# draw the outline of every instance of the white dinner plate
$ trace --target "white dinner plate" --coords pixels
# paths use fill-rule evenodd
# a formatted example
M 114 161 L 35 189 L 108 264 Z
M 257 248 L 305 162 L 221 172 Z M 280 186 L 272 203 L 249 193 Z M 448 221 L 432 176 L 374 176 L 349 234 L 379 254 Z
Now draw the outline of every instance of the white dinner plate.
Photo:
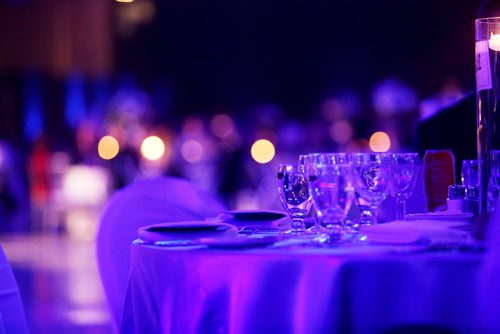
M 175 244 L 182 244 L 180 243 L 190 244 L 192 240 L 203 238 L 226 237 L 234 237 L 238 235 L 238 230 L 236 226 L 227 223 L 214 221 L 187 221 L 183 222 L 170 222 L 145 226 L 138 229 L 138 237 L 146 243 L 159 244 L 165 245 L 170 243 Z
M 247 211 L 231 211 L 225 212 L 216 217 L 215 220 L 230 223 L 239 227 L 246 226 L 250 226 L 257 225 L 261 226 L 272 225 L 276 222 L 288 216 L 285 213 L 277 211 L 253 211 L 249 210 Z

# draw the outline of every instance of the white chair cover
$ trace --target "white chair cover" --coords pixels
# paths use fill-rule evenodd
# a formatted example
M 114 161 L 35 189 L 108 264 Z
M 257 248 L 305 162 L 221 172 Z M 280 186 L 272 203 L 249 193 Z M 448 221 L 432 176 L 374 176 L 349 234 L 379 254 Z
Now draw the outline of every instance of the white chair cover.
M 210 194 L 200 189 L 188 181 L 172 177 L 158 177 L 160 178 L 145 179 L 134 183 L 115 193 L 110 199 L 101 217 L 97 240 L 97 257 L 100 274 L 105 293 L 111 312 L 111 316 L 116 330 L 119 326 L 126 290 L 129 270 L 130 254 L 130 245 L 137 237 L 137 229 L 143 226 L 173 221 L 202 220 L 209 217 L 213 217 L 225 210 L 224 206 Z
M 21 334 L 25 333 L 29 333 L 24 310 L 23 304 L 18 286 L 14 275 L 11 268 L 10 264 L 1 247 L 0 248 L 0 334 L 7 333 L 17 333 Z

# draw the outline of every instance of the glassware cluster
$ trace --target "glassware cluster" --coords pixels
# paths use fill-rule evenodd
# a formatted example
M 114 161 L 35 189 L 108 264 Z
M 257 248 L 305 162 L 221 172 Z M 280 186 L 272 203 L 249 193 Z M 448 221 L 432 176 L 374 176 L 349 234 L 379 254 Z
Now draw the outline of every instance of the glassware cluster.
M 480 213 L 486 213 L 493 210 L 492 198 L 498 197 L 496 189 L 494 185 L 496 182 L 495 170 L 494 151 L 499 149 L 498 144 L 498 105 L 500 101 L 500 92 L 499 77 L 500 63 L 499 59 L 500 49 L 500 17 L 491 17 L 476 19 L 475 24 L 476 104 L 476 124 L 477 146 L 478 178 Z
M 414 190 L 418 174 L 420 161 L 417 153 L 312 153 L 299 156 L 298 164 L 279 164 L 278 173 L 278 191 L 284 208 L 292 220 L 291 229 L 282 233 L 298 236 L 305 235 L 326 235 L 329 242 L 353 239 L 352 236 L 360 236 L 359 227 L 377 224 L 380 220 L 378 214 L 381 203 L 390 195 L 395 199 L 397 206 L 397 220 L 404 220 L 406 215 L 406 202 Z M 305 219 L 313 210 L 314 216 L 314 225 L 307 230 L 305 224 Z

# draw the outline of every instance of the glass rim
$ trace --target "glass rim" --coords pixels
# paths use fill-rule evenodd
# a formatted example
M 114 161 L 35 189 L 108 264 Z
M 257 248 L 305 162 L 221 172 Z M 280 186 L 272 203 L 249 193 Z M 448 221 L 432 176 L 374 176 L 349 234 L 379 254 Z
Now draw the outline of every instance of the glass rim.
M 481 23 L 485 24 L 490 23 L 500 23 L 500 16 L 496 16 L 492 17 L 487 17 L 479 18 L 474 21 L 477 23 Z
M 311 152 L 313 153 L 300 154 L 299 157 L 307 157 L 324 156 L 346 156 L 350 153 L 342 152 Z
M 295 169 L 296 168 L 305 168 L 306 165 L 298 163 L 280 163 L 282 164 L 278 164 L 277 169 L 290 167 Z
M 325 163 L 319 163 L 308 166 L 308 168 L 313 168 L 311 169 L 318 168 L 336 168 L 347 167 L 351 166 L 351 163 L 346 161 L 347 162 L 341 162 L 333 164 Z
M 352 152 L 354 153 L 350 153 L 346 154 L 350 157 L 365 156 L 380 156 L 389 155 L 393 153 L 385 152 Z
M 398 153 L 387 153 L 391 156 L 405 156 L 418 157 L 419 155 L 419 153 L 413 152 L 402 152 Z

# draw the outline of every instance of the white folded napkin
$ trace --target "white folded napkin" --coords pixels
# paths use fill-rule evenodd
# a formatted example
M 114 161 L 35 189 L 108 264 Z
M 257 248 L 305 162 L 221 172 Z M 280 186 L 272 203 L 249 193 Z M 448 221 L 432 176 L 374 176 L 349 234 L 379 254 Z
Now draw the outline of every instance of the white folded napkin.
M 453 228 L 459 225 L 463 225 L 463 221 L 445 221 L 420 220 L 416 221 L 398 221 L 361 227 L 361 232 L 367 236 L 368 241 L 376 243 L 406 244 L 423 242 L 433 244 L 471 244 L 473 240 L 469 232 Z

